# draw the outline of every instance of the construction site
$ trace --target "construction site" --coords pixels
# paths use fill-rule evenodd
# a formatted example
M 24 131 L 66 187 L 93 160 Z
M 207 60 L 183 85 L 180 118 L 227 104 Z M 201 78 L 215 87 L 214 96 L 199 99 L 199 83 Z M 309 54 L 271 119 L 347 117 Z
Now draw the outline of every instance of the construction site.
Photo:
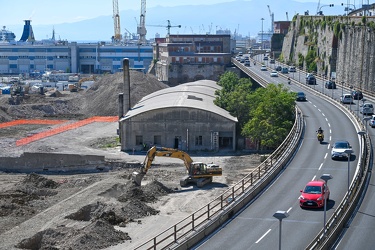
M 180 179 L 187 175 L 183 159 L 167 157 L 156 157 L 143 177 L 141 186 L 136 185 L 132 178 L 133 172 L 140 171 L 140 167 L 146 158 L 146 151 L 136 152 L 121 152 L 117 133 L 118 125 L 118 94 L 123 83 L 123 74 L 100 76 L 89 89 L 75 92 L 55 90 L 54 94 L 42 95 L 38 93 L 26 95 L 18 106 L 9 104 L 9 95 L 1 95 L 0 100 L 0 137 L 1 157 L 17 161 L 26 155 L 42 162 L 56 155 L 62 159 L 89 159 L 96 156 L 94 161 L 88 162 L 72 169 L 66 163 L 57 161 L 54 171 L 42 166 L 35 169 L 25 167 L 22 172 L 9 169 L 2 169 L 0 202 L 1 206 L 0 227 L 0 249 L 128 249 L 135 248 L 150 237 L 167 228 L 201 207 L 260 164 L 260 155 L 218 155 L 207 153 L 190 153 L 194 161 L 217 164 L 222 170 L 222 175 L 213 177 L 212 182 L 199 189 L 193 182 L 181 188 Z M 131 105 L 135 104 L 144 96 L 169 86 L 157 81 L 154 76 L 130 70 Z

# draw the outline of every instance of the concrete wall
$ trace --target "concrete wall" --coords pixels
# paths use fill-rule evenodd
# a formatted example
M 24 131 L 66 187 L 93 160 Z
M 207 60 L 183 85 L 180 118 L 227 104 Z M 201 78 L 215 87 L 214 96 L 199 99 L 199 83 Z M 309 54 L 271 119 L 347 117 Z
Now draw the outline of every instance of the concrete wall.
M 123 151 L 133 150 L 142 150 L 142 145 L 136 143 L 136 136 L 142 136 L 143 143 L 145 143 L 149 146 L 156 144 L 154 140 L 156 135 L 161 139 L 159 146 L 175 148 L 176 138 L 178 139 L 178 148 L 185 151 L 192 150 L 215 150 L 213 139 L 213 132 L 219 132 L 219 137 L 232 137 L 233 143 L 235 144 L 235 133 L 236 123 L 211 112 L 193 108 L 177 107 L 155 110 L 140 114 L 134 117 L 125 120 L 120 126 L 121 132 L 124 136 L 124 140 L 121 146 Z M 196 145 L 195 141 L 197 136 L 202 136 L 202 145 Z M 232 146 L 228 150 L 235 150 L 235 145 Z
M 108 170 L 105 164 L 105 156 L 87 155 L 65 154 L 41 153 L 31 153 L 25 152 L 19 157 L 6 157 L 0 158 L 0 171 L 7 172 L 11 172 L 28 173 L 35 172 L 33 173 L 44 172 L 42 173 L 51 172 L 65 173 L 72 172 L 94 172 L 99 171 Z

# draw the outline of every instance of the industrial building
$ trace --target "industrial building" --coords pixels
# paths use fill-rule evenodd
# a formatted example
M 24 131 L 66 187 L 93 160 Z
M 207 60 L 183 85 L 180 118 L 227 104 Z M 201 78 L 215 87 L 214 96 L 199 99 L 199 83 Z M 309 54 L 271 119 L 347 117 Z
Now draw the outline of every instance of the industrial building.
M 20 42 L 14 42 L 14 34 L 3 29 L 1 33 L 7 34 L 0 43 L 0 74 L 26 74 L 34 72 L 61 71 L 68 73 L 82 73 L 86 74 L 103 73 L 115 73 L 121 71 L 122 58 L 129 58 L 131 68 L 146 72 L 151 64 L 153 57 L 151 45 L 128 44 L 121 44 L 100 42 L 96 43 L 80 43 L 54 40 L 54 36 L 49 40 L 35 41 L 33 34 L 30 20 L 25 20 L 24 30 Z
M 229 114 L 229 112 L 219 107 L 214 104 L 215 95 L 215 91 L 221 88 L 215 81 L 209 80 L 200 80 L 195 82 L 191 82 L 168 88 L 155 92 L 142 98 L 134 107 L 130 108 L 129 104 L 130 86 L 130 82 L 124 81 L 124 93 L 120 97 L 120 109 L 123 115 L 119 123 L 119 131 L 122 151 L 142 150 L 153 145 L 174 148 L 186 151 L 192 151 L 203 150 L 212 151 L 235 150 L 237 118 Z M 129 79 L 126 75 L 127 68 L 125 65 L 124 79 Z

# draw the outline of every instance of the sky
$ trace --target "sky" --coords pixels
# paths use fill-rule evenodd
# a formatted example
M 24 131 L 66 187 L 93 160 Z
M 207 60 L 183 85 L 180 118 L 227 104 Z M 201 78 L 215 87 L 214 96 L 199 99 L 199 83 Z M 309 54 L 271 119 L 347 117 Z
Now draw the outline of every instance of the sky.
M 31 19 L 33 25 L 50 24 L 69 23 L 93 18 L 98 16 L 107 15 L 112 15 L 112 0 L 65 0 L 61 1 L 51 0 L 2 0 L 1 7 L 2 11 L 0 19 L 1 21 L 0 26 L 13 25 L 21 24 L 26 19 Z M 212 4 L 235 1 L 252 1 L 250 0 L 174 0 L 147 0 L 146 4 L 146 8 L 158 6 L 198 5 L 203 4 L 207 5 Z M 141 4 L 141 0 L 118 0 L 119 10 L 128 10 L 126 9 L 140 10 Z M 319 5 L 329 4 L 333 3 L 339 5 L 343 2 L 348 3 L 348 1 L 342 0 L 321 0 Z M 359 5 L 364 0 L 351 0 L 349 4 L 354 4 Z M 300 2 L 317 2 L 319 1 L 307 0 L 294 0 Z M 270 0 L 268 1 L 272 6 L 272 2 L 276 2 L 279 0 Z

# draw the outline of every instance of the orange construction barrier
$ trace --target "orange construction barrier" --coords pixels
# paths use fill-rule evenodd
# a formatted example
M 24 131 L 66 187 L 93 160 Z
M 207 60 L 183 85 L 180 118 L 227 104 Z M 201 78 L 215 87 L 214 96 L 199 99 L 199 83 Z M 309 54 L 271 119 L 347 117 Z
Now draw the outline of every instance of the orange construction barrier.
M 16 146 L 25 145 L 34 141 L 42 139 L 60 133 L 70 130 L 95 122 L 118 122 L 118 116 L 110 116 L 106 117 L 98 116 L 89 118 L 69 124 L 58 127 L 47 131 L 41 132 L 25 138 L 20 139 L 16 141 Z M 17 120 L 0 124 L 0 128 L 3 128 L 13 126 L 29 124 L 41 124 L 54 125 L 68 122 L 66 120 Z

